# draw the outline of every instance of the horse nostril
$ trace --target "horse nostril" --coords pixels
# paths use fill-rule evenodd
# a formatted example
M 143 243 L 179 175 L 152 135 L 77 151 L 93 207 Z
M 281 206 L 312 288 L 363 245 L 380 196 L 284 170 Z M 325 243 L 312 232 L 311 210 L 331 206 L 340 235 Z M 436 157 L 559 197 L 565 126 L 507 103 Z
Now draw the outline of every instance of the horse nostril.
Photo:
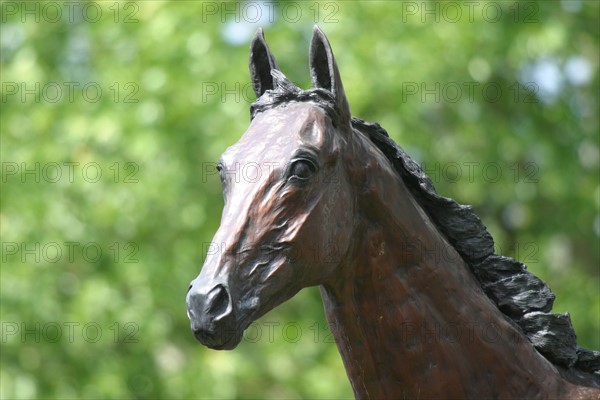
M 226 319 L 233 317 L 233 313 L 231 297 L 229 292 L 225 285 L 221 284 L 216 284 L 208 293 L 198 288 L 194 285 L 188 292 L 186 298 L 188 317 L 194 326 L 202 326 L 216 322 Z
M 226 312 L 229 308 L 230 302 L 229 294 L 226 288 L 222 285 L 218 285 L 208 294 L 208 305 L 207 309 L 210 313 L 216 317 L 220 316 Z

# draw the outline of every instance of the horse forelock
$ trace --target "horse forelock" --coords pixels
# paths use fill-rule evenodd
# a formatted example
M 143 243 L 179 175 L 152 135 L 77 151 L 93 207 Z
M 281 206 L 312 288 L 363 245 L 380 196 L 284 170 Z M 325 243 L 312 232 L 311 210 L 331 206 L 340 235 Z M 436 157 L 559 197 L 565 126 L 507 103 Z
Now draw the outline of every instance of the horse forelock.
M 340 120 L 340 113 L 336 105 L 334 95 L 328 90 L 321 88 L 315 88 L 304 90 L 294 84 L 285 77 L 280 71 L 272 70 L 271 72 L 274 82 L 274 89 L 268 90 L 253 103 L 251 104 L 250 109 L 251 119 L 254 119 L 259 113 L 276 107 L 284 103 L 297 102 L 311 102 L 324 110 L 331 119 L 333 123 L 337 125 Z

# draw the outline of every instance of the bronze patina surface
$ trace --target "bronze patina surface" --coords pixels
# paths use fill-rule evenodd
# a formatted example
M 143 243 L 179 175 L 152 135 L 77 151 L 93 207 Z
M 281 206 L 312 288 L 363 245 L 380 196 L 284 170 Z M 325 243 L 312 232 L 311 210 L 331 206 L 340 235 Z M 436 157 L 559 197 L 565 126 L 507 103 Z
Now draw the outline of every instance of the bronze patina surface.
M 201 272 L 188 289 L 187 307 L 193 333 L 200 342 L 213 349 L 235 349 L 249 324 L 305 287 L 320 285 L 325 310 L 356 398 L 600 398 L 600 352 L 578 348 L 569 315 L 551 314 L 554 293 L 519 261 L 493 254 L 493 240 L 472 209 L 437 194 L 429 178 L 380 126 L 352 117 L 332 50 L 323 32 L 315 28 L 310 51 L 310 66 L 313 88 L 305 91 L 290 83 L 280 71 L 259 29 L 250 48 L 250 73 L 258 101 L 251 106 L 252 122 L 240 140 L 223 154 L 219 163 L 225 201 L 221 224 L 213 240 L 222 250 L 207 257 Z M 239 179 L 240 166 L 252 164 L 257 171 L 250 179 Z M 436 334 L 442 326 L 446 335 Z

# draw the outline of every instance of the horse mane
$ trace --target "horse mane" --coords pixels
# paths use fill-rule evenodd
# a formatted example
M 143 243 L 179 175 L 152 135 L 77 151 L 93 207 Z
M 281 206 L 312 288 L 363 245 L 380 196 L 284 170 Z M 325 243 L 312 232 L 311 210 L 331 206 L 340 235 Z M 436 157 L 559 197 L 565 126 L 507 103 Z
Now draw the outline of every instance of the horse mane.
M 527 271 L 526 265 L 512 258 L 494 254 L 494 240 L 471 206 L 462 205 L 437 193 L 431 181 L 418 164 L 398 145 L 389 136 L 379 124 L 366 122 L 353 116 L 351 123 L 354 130 L 368 137 L 376 147 L 380 149 L 392 163 L 415 198 L 437 227 L 464 260 L 488 297 L 494 302 L 511 323 L 519 327 L 536 349 L 551 362 L 560 366 L 594 374 L 600 385 L 600 352 L 578 347 L 576 341 L 576 335 L 572 326 L 569 313 L 561 314 L 550 314 L 555 297 L 549 287 L 538 277 Z
M 415 198 L 440 231 L 461 256 L 481 286 L 485 294 L 493 301 L 509 322 L 519 328 L 538 351 L 553 364 L 567 368 L 571 377 L 586 384 L 586 376 L 578 375 L 575 370 L 590 374 L 600 388 L 600 352 L 578 347 L 575 332 L 572 326 L 569 313 L 561 314 L 550 314 L 555 297 L 551 290 L 541 279 L 529 272 L 524 264 L 512 258 L 494 254 L 494 240 L 471 206 L 459 204 L 453 200 L 439 195 L 430 179 L 421 168 L 399 145 L 394 142 L 379 124 L 366 122 L 353 116 L 351 122 L 354 133 L 366 136 L 388 158 Z M 303 90 L 292 83 L 279 70 L 272 70 L 274 89 L 268 90 L 250 106 L 251 118 L 260 112 L 288 102 L 313 102 L 325 110 L 335 123 L 340 119 L 333 96 L 328 90 L 318 88 Z

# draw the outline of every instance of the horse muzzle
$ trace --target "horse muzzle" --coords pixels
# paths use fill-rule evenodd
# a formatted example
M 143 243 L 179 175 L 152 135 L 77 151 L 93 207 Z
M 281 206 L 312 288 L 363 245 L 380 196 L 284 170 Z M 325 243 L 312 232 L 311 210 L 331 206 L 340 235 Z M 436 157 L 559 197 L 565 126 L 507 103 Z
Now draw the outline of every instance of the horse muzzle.
M 196 281 L 193 281 L 189 288 L 186 299 L 188 317 L 190 320 L 191 328 L 196 338 L 204 345 L 210 348 L 220 350 L 229 350 L 235 348 L 241 340 L 241 336 L 240 331 L 237 326 L 230 292 L 225 284 L 220 283 L 208 288 L 204 287 Z

